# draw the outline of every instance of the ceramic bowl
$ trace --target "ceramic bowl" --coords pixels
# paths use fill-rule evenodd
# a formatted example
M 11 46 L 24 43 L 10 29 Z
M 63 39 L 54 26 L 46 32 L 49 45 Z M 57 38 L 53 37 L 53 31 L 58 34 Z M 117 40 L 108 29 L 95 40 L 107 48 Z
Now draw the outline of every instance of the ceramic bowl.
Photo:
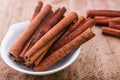
M 17 71 L 28 74 L 35 75 L 46 75 L 54 73 L 59 71 L 67 67 L 74 62 L 79 55 L 80 53 L 80 48 L 79 48 L 72 52 L 71 53 L 60 60 L 51 67 L 45 71 L 40 72 L 36 72 L 32 69 L 28 68 L 21 64 L 17 62 L 15 62 L 9 54 L 9 51 L 11 47 L 18 38 L 27 27 L 29 23 L 29 21 L 25 21 L 27 22 L 23 22 L 11 25 L 9 29 L 8 30 L 7 34 L 6 35 L 2 41 L 1 46 L 1 56 L 4 61 L 8 66 Z

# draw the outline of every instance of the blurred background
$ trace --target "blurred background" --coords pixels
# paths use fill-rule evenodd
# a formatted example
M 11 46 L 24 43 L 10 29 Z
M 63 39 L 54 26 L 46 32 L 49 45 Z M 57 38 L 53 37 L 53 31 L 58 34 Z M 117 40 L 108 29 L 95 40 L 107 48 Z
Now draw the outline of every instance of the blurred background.
M 5 34 L 7 30 L 7 29 L 10 25 L 11 24 L 19 22 L 28 20 L 30 19 L 36 5 L 38 0 L 19 0 L 21 1 L 13 0 L 0 0 L 0 29 L 5 28 L 4 30 L 0 30 L 0 36 L 5 35 Z M 120 5 L 120 0 L 114 0 L 116 1 L 110 0 L 43 0 L 43 2 L 52 4 L 54 6 L 53 9 L 55 9 L 59 7 L 64 6 L 67 8 L 67 13 L 72 12 L 70 11 L 74 11 L 78 13 L 78 15 L 81 15 L 86 16 L 86 11 L 90 9 L 109 9 L 120 10 L 119 3 Z M 1 43 L 1 39 L 0 41 Z

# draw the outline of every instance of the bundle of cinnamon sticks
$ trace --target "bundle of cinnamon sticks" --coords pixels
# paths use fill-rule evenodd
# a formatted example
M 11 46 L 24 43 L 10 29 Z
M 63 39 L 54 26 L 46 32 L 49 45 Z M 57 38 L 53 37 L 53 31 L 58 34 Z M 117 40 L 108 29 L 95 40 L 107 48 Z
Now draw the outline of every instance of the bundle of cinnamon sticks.
M 91 18 L 95 19 L 96 23 L 96 25 L 101 26 L 105 26 L 103 27 L 102 28 L 102 34 L 109 35 L 111 36 L 120 38 L 120 11 L 110 10 L 88 10 L 87 13 L 87 17 L 91 17 Z
M 13 45 L 10 50 L 9 52 L 12 57 L 13 55 L 13 59 L 30 68 L 32 68 L 36 71 L 44 71 L 46 70 L 58 61 L 71 52 L 76 49 L 80 47 L 79 46 L 86 42 L 95 36 L 91 29 L 94 24 L 95 24 L 95 20 L 90 18 L 86 19 L 82 16 L 78 17 L 77 13 L 73 12 L 72 12 L 65 16 L 64 13 L 66 12 L 66 8 L 65 7 L 59 8 L 55 11 L 52 10 L 52 6 L 49 4 L 44 5 L 44 8 L 43 6 L 43 2 L 39 1 L 32 16 L 32 18 L 27 28 Z

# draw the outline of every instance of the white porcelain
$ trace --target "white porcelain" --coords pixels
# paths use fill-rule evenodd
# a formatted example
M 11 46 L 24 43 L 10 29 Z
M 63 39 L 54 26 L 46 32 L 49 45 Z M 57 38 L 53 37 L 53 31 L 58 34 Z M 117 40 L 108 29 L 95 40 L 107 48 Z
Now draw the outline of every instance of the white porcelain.
M 80 52 L 80 48 L 74 51 L 59 61 L 50 68 L 48 70 L 41 72 L 35 72 L 34 70 L 30 69 L 19 63 L 14 61 L 13 60 L 9 54 L 9 50 L 14 43 L 21 34 L 25 29 L 28 25 L 29 23 L 29 21 L 25 22 L 23 22 L 12 25 L 10 27 L 6 35 L 2 41 L 1 46 L 1 56 L 5 63 L 10 67 L 17 71 L 28 74 L 35 75 L 46 75 L 54 73 L 59 71 L 67 67 L 72 63 L 75 61 L 78 56 Z

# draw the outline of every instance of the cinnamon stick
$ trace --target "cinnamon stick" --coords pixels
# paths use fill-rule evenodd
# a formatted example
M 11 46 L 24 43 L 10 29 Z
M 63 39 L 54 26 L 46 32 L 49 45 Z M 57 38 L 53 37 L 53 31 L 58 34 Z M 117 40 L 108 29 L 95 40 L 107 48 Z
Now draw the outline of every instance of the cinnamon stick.
M 93 18 L 98 19 L 104 19 L 109 18 L 111 17 L 101 16 L 96 16 Z
M 120 17 L 120 11 L 110 10 L 88 10 L 87 13 L 87 17 L 95 18 L 93 17 L 97 16 L 101 16 L 112 17 Z
M 106 35 L 110 35 L 111 36 L 120 38 L 120 30 L 111 28 L 106 27 L 102 27 L 102 34 Z
M 109 26 L 110 28 L 119 29 L 120 31 L 120 23 L 114 22 L 109 22 Z
M 83 16 L 80 16 L 76 22 L 69 28 L 70 29 L 66 31 L 62 37 L 64 37 L 68 35 L 72 32 L 78 27 L 83 24 L 81 23 L 84 23 L 85 19 Z
M 41 23 L 44 18 L 48 15 L 51 10 L 51 7 L 48 3 L 35 18 L 36 19 L 33 19 L 29 25 L 28 26 L 28 27 L 24 32 L 15 43 L 12 47 L 9 52 L 13 57 L 18 58 L 20 54 L 23 49 L 24 45 L 30 37 L 34 32 L 36 29 L 39 23 Z
M 96 35 L 89 29 L 87 29 L 87 30 L 78 36 L 67 44 L 62 47 L 56 51 L 54 52 L 39 64 L 39 66 L 35 67 L 34 70 L 37 71 L 44 71 L 50 67 L 55 63 L 65 56 L 67 55 L 72 51 L 76 49 L 81 45 Z
M 65 37 L 62 37 L 53 44 L 52 47 L 45 56 L 44 58 L 48 57 L 48 56 L 52 54 L 50 53 L 52 53 L 60 48 L 72 40 L 86 30 L 91 27 L 95 24 L 95 20 L 93 19 L 89 19 L 87 20 L 81 25 L 71 33 L 67 36 L 62 35 Z
M 27 45 L 24 49 L 20 55 L 21 58 L 22 56 L 22 59 L 27 52 L 39 39 L 52 28 L 55 24 L 61 20 L 64 13 L 65 13 L 66 9 L 64 7 L 61 9 L 59 9 L 55 11 L 56 12 L 47 16 L 49 17 L 45 17 L 47 18 L 43 21 L 43 24 L 39 26 L 39 27 L 30 40 Z M 55 21 L 54 22 L 54 20 L 55 20 Z
M 39 1 L 38 0 L 37 6 L 35 8 L 34 12 L 32 16 L 32 20 L 37 16 L 41 9 L 43 5 L 43 2 Z
M 108 17 L 104 18 L 106 17 L 102 18 L 99 18 L 101 17 L 97 18 L 95 16 L 96 25 L 102 26 L 100 25 L 104 26 L 108 26 L 109 24 L 109 22 L 115 22 L 120 23 L 120 17 L 116 17 L 112 18 Z
M 41 23 L 42 24 L 39 24 L 37 29 L 36 29 L 34 33 L 26 43 L 24 47 L 24 48 L 20 54 L 20 57 L 23 61 L 23 58 L 26 52 L 32 47 L 34 41 L 35 44 L 36 36 L 40 31 L 40 29 L 41 29 L 43 25 L 45 25 L 48 20 L 53 16 L 53 11 L 50 11 L 50 12 L 44 19 Z
M 35 65 L 35 66 L 39 64 L 39 63 L 42 59 L 48 50 L 49 48 L 54 42 L 56 40 L 63 34 L 65 30 L 63 30 L 63 31 L 59 33 L 59 34 L 54 37 L 49 41 L 42 47 L 36 51 L 33 55 L 29 56 L 29 57 L 26 61 L 26 63 L 29 63 L 28 66 L 33 65 Z M 34 61 L 34 64 L 33 63 Z
M 31 21 L 36 17 L 41 10 L 42 6 L 43 6 L 43 2 L 39 1 L 37 4 L 37 7 L 36 5 L 33 15 L 32 13 L 32 17 Z M 21 62 L 22 62 L 20 59 L 19 57 L 19 59 L 14 57 L 13 59 L 16 61 Z M 26 42 L 25 46 L 29 43 L 27 42 Z
M 63 30 L 71 23 L 76 19 L 77 19 L 77 14 L 73 12 L 72 11 L 69 15 L 64 18 L 51 29 L 39 40 L 38 41 L 38 42 L 34 44 L 34 45 L 25 55 L 25 59 L 29 59 L 27 57 L 31 55 L 35 52 L 45 44 L 51 39 L 55 36 L 60 33 L 61 30 Z
M 29 43 L 25 48 L 21 54 L 21 55 L 19 56 L 24 57 L 25 53 L 27 53 L 27 50 L 28 52 L 30 48 L 43 36 L 55 25 L 62 19 L 64 12 L 65 14 L 66 9 L 64 6 L 62 9 L 58 9 L 55 13 L 53 13 L 52 17 L 51 17 L 46 21 L 44 25 L 39 28 L 41 29 L 37 29 L 39 30 L 35 32 L 37 32 L 33 37 Z

